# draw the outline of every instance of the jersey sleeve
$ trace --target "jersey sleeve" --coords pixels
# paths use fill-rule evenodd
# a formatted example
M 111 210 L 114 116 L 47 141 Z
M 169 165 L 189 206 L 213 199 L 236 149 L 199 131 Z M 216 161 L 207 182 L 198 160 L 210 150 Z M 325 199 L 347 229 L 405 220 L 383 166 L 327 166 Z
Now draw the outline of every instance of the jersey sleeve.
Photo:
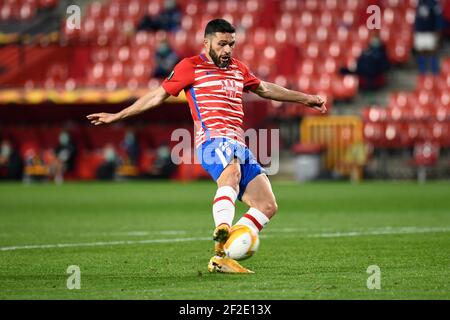
M 192 63 L 188 59 L 184 59 L 176 65 L 174 69 L 164 81 L 161 85 L 165 91 L 169 94 L 173 96 L 178 96 L 181 91 L 194 83 L 194 69 Z
M 245 64 L 242 64 L 242 66 L 244 77 L 244 87 L 243 91 L 246 92 L 257 89 L 259 85 L 261 82 L 261 80 L 256 77 L 249 69 Z

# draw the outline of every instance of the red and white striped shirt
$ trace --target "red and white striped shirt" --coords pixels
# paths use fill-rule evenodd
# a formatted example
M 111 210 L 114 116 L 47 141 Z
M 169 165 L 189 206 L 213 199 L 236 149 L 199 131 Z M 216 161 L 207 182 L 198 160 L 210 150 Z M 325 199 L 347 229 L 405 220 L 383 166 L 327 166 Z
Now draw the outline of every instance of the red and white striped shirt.
M 244 115 L 242 103 L 243 92 L 255 89 L 259 86 L 260 80 L 253 75 L 245 64 L 233 58 L 227 68 L 220 68 L 208 60 L 205 55 L 201 54 L 196 56 L 184 59 L 176 65 L 171 74 L 163 81 L 162 86 L 166 92 L 177 97 L 181 89 L 185 91 L 195 126 L 196 143 L 197 147 L 208 139 L 216 137 L 227 137 L 236 140 L 245 145 L 242 126 Z

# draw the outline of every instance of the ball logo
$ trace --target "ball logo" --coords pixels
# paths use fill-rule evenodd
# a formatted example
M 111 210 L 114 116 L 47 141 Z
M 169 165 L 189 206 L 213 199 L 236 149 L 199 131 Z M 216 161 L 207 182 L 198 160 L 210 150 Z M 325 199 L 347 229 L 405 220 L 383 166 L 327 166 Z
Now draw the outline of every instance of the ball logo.
M 222 86 L 221 90 L 225 91 L 228 98 L 236 98 L 237 92 L 238 88 L 237 90 L 236 82 L 233 80 L 222 80 Z

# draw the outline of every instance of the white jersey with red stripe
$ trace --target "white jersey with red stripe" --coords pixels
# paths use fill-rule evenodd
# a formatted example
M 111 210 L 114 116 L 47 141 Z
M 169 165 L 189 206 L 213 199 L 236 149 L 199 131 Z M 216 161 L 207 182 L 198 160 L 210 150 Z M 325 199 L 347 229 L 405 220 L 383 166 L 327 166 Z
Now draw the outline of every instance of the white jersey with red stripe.
M 197 147 L 207 140 L 217 137 L 227 137 L 245 145 L 244 137 L 242 128 L 244 116 L 242 101 L 243 93 L 257 88 L 261 81 L 253 75 L 245 64 L 236 59 L 232 58 L 228 67 L 220 68 L 207 59 L 205 55 L 201 54 L 193 57 L 183 59 L 163 82 L 162 86 L 170 95 L 177 96 L 181 90 L 185 91 L 195 126 L 195 143 Z

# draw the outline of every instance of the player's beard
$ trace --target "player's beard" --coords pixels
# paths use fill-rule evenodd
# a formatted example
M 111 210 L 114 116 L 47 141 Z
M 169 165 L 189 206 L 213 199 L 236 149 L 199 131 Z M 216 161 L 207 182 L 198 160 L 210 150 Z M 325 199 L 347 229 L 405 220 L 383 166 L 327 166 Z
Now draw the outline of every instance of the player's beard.
M 212 48 L 213 47 L 210 47 L 209 54 L 216 66 L 217 66 L 220 68 L 227 68 L 231 61 L 231 57 L 230 55 L 228 60 L 229 61 L 221 62 L 220 58 Z

